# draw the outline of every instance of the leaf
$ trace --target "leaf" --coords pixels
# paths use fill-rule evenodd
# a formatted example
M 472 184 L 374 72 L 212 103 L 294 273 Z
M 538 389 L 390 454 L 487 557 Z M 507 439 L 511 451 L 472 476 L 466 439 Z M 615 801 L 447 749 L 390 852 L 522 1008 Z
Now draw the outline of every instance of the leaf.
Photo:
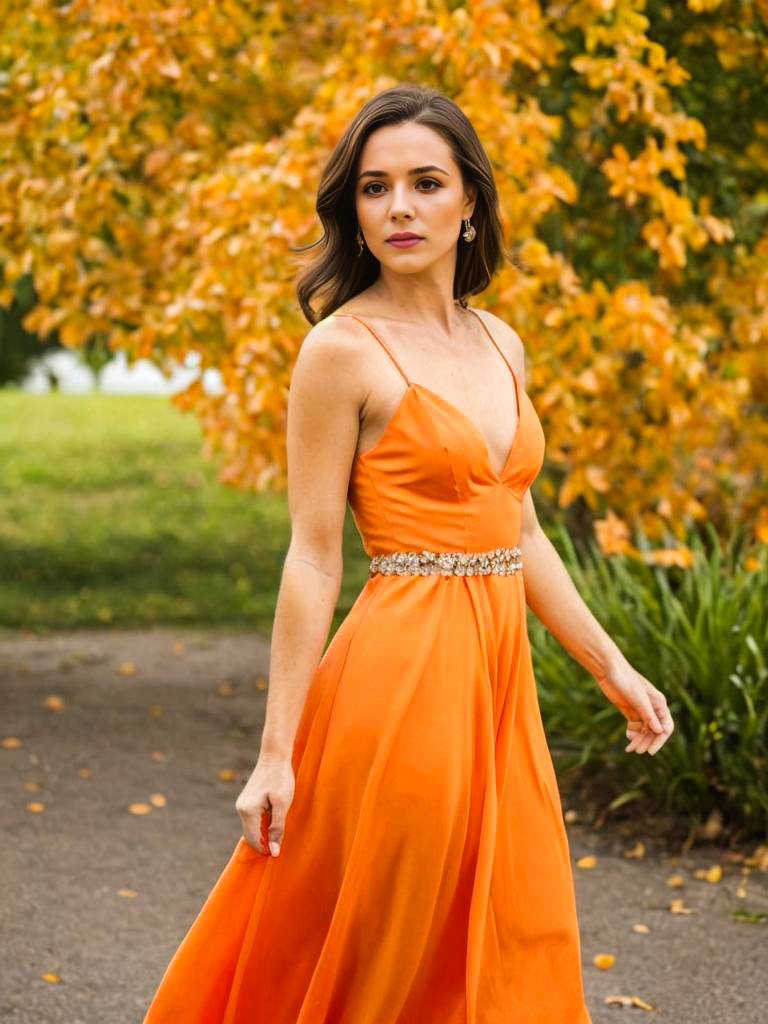
M 42 701 L 42 706 L 51 711 L 60 712 L 65 709 L 65 699 L 58 695 L 49 695 Z
M 585 869 L 593 869 L 598 865 L 597 857 L 593 855 L 585 855 L 578 859 L 576 863 L 578 867 Z
M 46 809 L 46 805 L 41 802 L 33 802 L 35 801 L 26 803 L 26 808 L 28 812 L 35 813 L 43 813 Z
M 136 674 L 136 664 L 132 661 L 125 661 L 120 663 L 117 669 L 118 673 L 124 676 L 132 676 Z
M 593 961 L 594 965 L 601 969 L 609 969 L 613 967 L 615 963 L 615 957 L 613 954 L 605 953 L 594 955 Z
M 136 802 L 129 805 L 128 810 L 131 814 L 138 815 L 145 815 L 151 812 L 152 808 L 151 804 L 143 802 Z
M 41 975 L 42 979 L 48 983 L 53 984 L 58 984 L 62 982 L 61 976 L 54 972 L 47 972 Z
M 653 1006 L 638 996 L 616 995 L 609 995 L 604 998 L 604 1002 L 609 1005 L 618 1005 L 626 1007 L 637 1007 L 646 1010 L 655 1010 Z
M 17 749 L 22 747 L 22 742 L 18 737 L 11 736 L 7 737 L 2 740 L 2 747 L 6 749 Z
M 646 851 L 645 845 L 642 841 L 638 841 L 635 846 L 628 850 L 624 850 L 623 856 L 628 859 L 640 859 L 644 858 Z
M 165 807 L 167 803 L 166 797 L 160 793 L 152 793 L 149 798 L 149 802 L 155 807 Z
M 696 912 L 694 909 L 685 907 L 682 898 L 677 898 L 672 900 L 669 906 L 669 910 L 673 913 L 680 914 L 691 914 Z

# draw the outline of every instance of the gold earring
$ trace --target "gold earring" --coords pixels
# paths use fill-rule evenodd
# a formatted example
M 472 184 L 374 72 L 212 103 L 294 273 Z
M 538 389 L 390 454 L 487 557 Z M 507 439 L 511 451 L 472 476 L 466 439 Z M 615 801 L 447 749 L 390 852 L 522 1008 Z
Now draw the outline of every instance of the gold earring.
M 359 247 L 357 255 L 359 257 L 362 253 L 365 245 L 363 237 L 360 230 L 358 225 L 356 238 Z
M 476 231 L 473 225 L 471 225 L 469 218 L 465 218 L 465 230 L 462 235 L 466 242 L 470 242 L 474 239 L 476 235 Z

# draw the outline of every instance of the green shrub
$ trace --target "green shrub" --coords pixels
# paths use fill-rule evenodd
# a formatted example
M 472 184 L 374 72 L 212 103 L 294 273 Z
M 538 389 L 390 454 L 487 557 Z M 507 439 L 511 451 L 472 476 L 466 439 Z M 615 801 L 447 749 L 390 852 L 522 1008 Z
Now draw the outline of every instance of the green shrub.
M 562 526 L 551 537 L 583 598 L 633 666 L 666 695 L 676 729 L 655 757 L 626 752 L 626 720 L 604 696 L 592 676 L 579 666 L 535 617 L 529 616 L 529 629 L 543 717 L 559 773 L 574 777 L 587 792 L 598 793 L 610 812 L 629 806 L 636 814 L 669 813 L 688 824 L 692 835 L 713 812 L 722 817 L 724 831 L 747 837 L 768 835 L 768 548 L 751 552 L 758 568 L 746 569 L 744 534 L 737 534 L 722 548 L 713 527 L 707 526 L 705 543 L 697 534 L 688 543 L 695 555 L 692 568 L 662 567 L 625 555 L 605 557 L 591 544 L 578 555 Z M 634 545 L 648 549 L 644 536 Z

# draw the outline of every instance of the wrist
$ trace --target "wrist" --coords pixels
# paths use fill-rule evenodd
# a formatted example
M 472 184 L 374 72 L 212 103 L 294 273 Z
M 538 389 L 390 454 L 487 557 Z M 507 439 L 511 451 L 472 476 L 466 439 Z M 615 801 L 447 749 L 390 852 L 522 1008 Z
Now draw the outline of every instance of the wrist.
M 282 761 L 290 761 L 292 758 L 292 745 L 283 740 L 266 738 L 262 740 L 259 752 L 258 759 L 263 762 L 269 762 L 274 763 Z
M 591 664 L 587 667 L 595 679 L 606 678 L 611 678 L 627 664 L 627 658 L 613 641 L 594 653 L 591 658 Z

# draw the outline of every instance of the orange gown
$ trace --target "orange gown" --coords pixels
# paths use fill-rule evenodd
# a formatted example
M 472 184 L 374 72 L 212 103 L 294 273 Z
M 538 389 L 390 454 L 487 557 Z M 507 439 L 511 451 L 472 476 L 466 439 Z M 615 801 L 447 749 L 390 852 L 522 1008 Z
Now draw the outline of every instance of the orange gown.
M 311 680 L 292 751 L 296 795 L 287 814 L 280 856 L 261 855 L 242 837 L 166 969 L 143 1024 L 592 1024 L 584 999 L 573 876 L 558 787 L 540 713 L 527 633 L 524 568 L 507 575 L 371 575 L 327 647 Z M 485 439 L 470 418 L 426 386 L 410 381 L 382 338 L 357 314 L 337 313 L 357 318 L 381 344 L 406 382 L 403 396 L 380 441 L 353 461 L 348 498 L 367 555 L 424 550 L 473 552 L 520 544 L 522 497 L 541 469 L 545 445 L 542 427 L 530 400 L 481 317 L 475 313 L 513 375 L 518 414 L 515 438 L 501 473 L 492 468 Z

